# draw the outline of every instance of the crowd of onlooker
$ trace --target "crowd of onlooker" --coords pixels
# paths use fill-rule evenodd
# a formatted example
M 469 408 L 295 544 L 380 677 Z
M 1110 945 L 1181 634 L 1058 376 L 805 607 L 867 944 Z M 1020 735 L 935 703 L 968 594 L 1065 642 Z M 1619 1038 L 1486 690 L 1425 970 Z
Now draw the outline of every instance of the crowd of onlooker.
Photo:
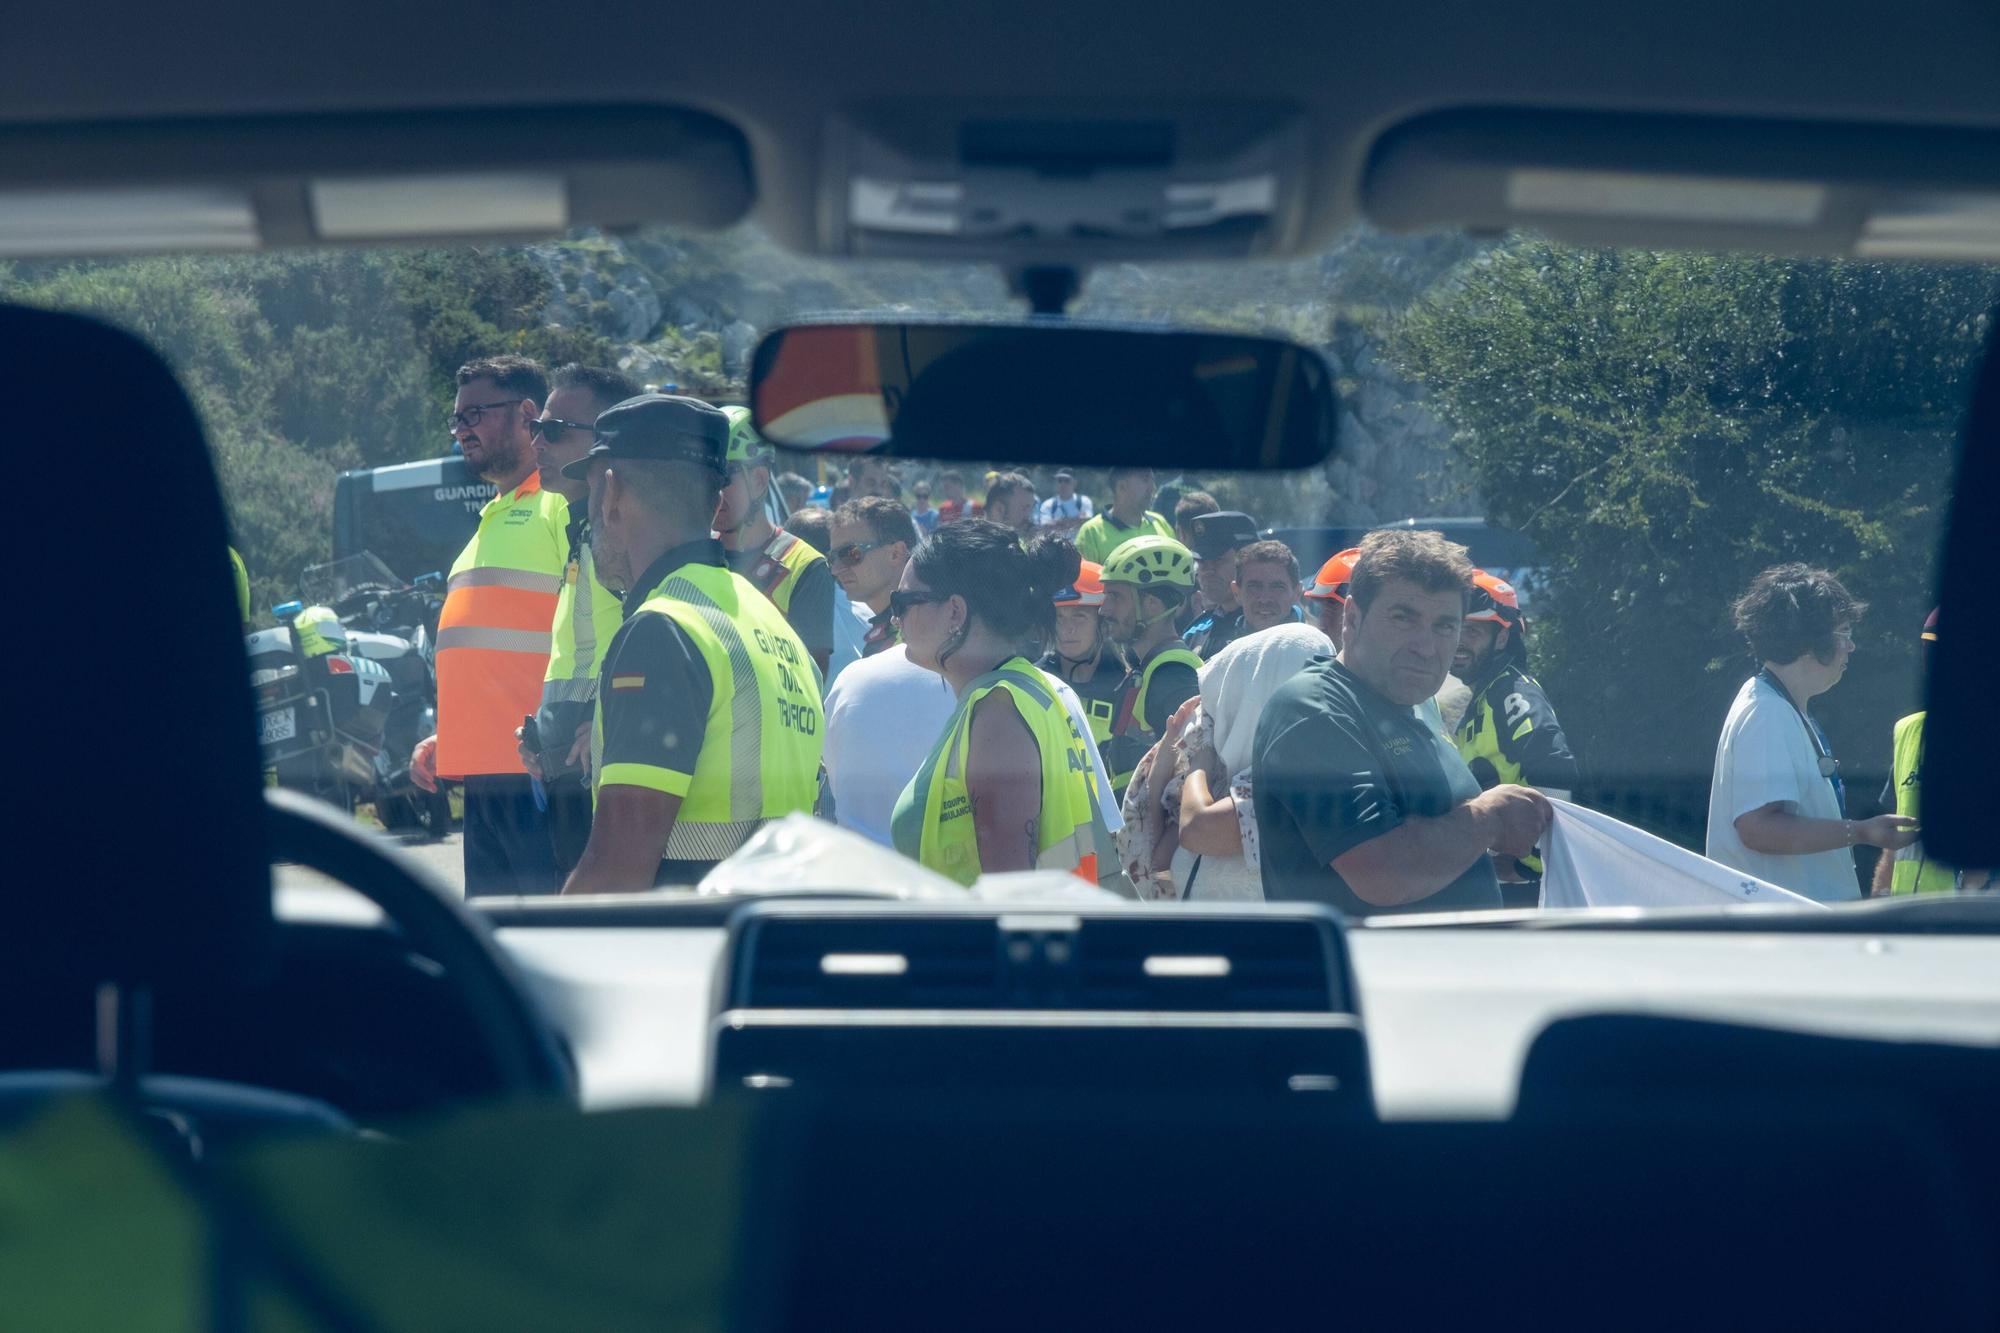
M 510 354 L 465 365 L 450 423 L 465 459 L 500 490 L 452 570 L 437 634 L 438 733 L 414 747 L 412 779 L 464 783 L 468 890 L 603 892 L 698 880 L 773 818 L 811 809 L 963 885 L 997 871 L 1062 871 L 1145 900 L 1305 898 L 1358 914 L 1537 904 L 1550 825 L 1577 786 L 1578 765 L 1554 708 L 1530 672 L 1529 625 L 1517 589 L 1438 532 L 1392 526 L 1304 571 L 1294 550 L 1183 476 L 1163 486 L 1147 466 L 1112 467 L 1093 498 L 1070 471 L 917 472 L 880 455 L 852 457 L 818 485 L 780 466 L 744 408 L 640 390 L 613 370 L 540 366 Z M 1859 896 L 1855 847 L 1881 848 L 1875 893 L 1979 888 L 1987 877 L 1926 859 L 1915 820 L 1922 773 L 1922 714 L 1896 724 L 1889 812 L 1857 820 L 1812 701 L 1840 681 L 1864 605 L 1828 573 L 1794 563 L 1759 574 L 1734 610 L 1758 670 L 1742 685 L 1715 752 L 1706 852 L 1753 880 L 1824 902 Z
M 888 611 L 915 545 L 944 525 L 980 517 L 1024 539 L 1055 536 L 1074 546 L 1076 570 L 1060 585 L 1038 668 L 1065 693 L 1117 809 L 1103 812 L 1116 856 L 1095 864 L 1100 882 L 1144 898 L 1312 897 L 1353 913 L 1533 904 L 1553 799 L 1568 799 L 1578 779 L 1575 760 L 1555 711 L 1528 670 L 1527 624 L 1514 589 L 1436 533 L 1381 533 L 1303 576 L 1293 551 L 1183 479 L 1159 488 L 1147 468 L 1114 469 L 1103 508 L 1058 470 L 1045 497 L 1021 471 L 987 472 L 976 500 L 953 469 L 914 485 L 908 506 L 891 470 L 871 459 L 829 491 L 839 509 L 827 553 L 866 630 L 829 679 L 826 815 L 889 844 L 891 805 L 962 701 L 933 664 L 913 662 Z M 1765 572 L 1736 607 L 1737 621 L 1761 669 L 1745 683 L 1717 746 L 1707 851 L 1712 859 L 1824 902 L 1858 895 L 1853 847 L 1879 847 L 1874 893 L 1982 886 L 1986 879 L 1926 863 L 1913 816 L 1921 775 L 1920 714 L 1897 726 L 1897 772 L 1875 818 L 1849 819 L 1839 773 L 1808 702 L 1840 678 L 1861 606 L 1830 575 L 1795 564 Z

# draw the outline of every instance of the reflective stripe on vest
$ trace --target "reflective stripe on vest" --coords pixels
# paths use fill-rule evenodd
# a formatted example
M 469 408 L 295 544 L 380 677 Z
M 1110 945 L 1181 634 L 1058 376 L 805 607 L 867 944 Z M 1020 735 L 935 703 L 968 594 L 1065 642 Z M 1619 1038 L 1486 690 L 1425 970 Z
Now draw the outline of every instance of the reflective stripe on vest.
M 551 631 L 567 548 L 567 504 L 560 495 L 543 490 L 532 472 L 516 491 L 495 497 L 481 511 L 478 529 L 451 568 L 436 638 L 438 701 L 438 773 L 446 777 L 522 773 L 514 735 L 524 716 L 537 711 L 551 647 Z
M 553 624 L 551 645 L 541 698 L 545 710 L 553 705 L 587 703 L 595 698 L 601 635 L 606 642 L 622 621 L 622 603 L 618 596 L 596 580 L 592 554 L 586 542 L 575 559 L 566 562 L 560 585 Z
M 1455 748 L 1484 790 L 1500 784 L 1524 784 L 1524 769 L 1503 752 L 1496 716 L 1491 702 L 1497 686 L 1518 674 L 1532 682 L 1525 674 L 1505 670 L 1471 701 L 1452 740 Z M 1518 858 L 1517 863 L 1530 875 L 1539 876 L 1544 868 L 1541 858 L 1532 855 Z M 1509 739 L 1519 739 L 1533 729 L 1533 718 L 1525 718 L 1517 728 L 1517 734 Z M 1491 782 L 1485 776 L 1489 772 L 1494 775 Z
M 897 850 L 967 887 L 981 874 L 977 837 L 966 779 L 973 712 L 979 701 L 996 689 L 1005 689 L 1035 740 L 1041 763 L 1041 808 L 1038 816 L 1036 868 L 1068 871 L 1095 884 L 1098 873 L 1097 807 L 1088 755 L 1065 705 L 1031 664 L 1019 656 L 972 682 L 932 752 L 900 796 L 892 818 L 892 833 Z
M 441 652 L 447 649 L 482 649 L 500 652 L 537 655 L 539 661 L 545 658 L 550 648 L 551 637 L 548 631 L 501 629 L 467 625 L 456 625 L 449 627 L 441 627 L 436 642 L 437 649 Z
M 663 853 L 668 859 L 719 860 L 733 852 L 767 820 L 792 812 L 809 812 L 814 806 L 824 727 L 820 696 L 811 659 L 782 614 L 746 580 L 716 565 L 688 564 L 674 571 L 637 610 L 669 616 L 699 649 L 711 676 L 710 703 L 696 765 Z
M 1452 739 L 1460 756 L 1486 789 L 1499 784 L 1520 784 L 1523 779 L 1522 768 L 1504 753 L 1491 701 L 1492 687 L 1492 683 L 1471 701 Z M 1478 761 L 1483 761 L 1494 777 L 1487 782 Z M 1533 726 L 1531 720 L 1523 725 Z
M 791 598 L 799 578 L 813 562 L 822 558 L 817 551 L 801 538 L 781 530 L 765 548 L 759 560 L 751 569 L 750 581 L 783 612 L 788 614 Z
M 1894 743 L 1892 769 L 1896 814 L 1919 819 L 1923 756 L 1924 712 L 1918 712 L 1897 721 L 1893 733 Z M 1956 887 L 1957 877 L 1952 869 L 1927 858 L 1921 838 L 1909 846 L 1895 852 L 1891 875 L 1891 892 L 1896 895 L 1951 891 Z

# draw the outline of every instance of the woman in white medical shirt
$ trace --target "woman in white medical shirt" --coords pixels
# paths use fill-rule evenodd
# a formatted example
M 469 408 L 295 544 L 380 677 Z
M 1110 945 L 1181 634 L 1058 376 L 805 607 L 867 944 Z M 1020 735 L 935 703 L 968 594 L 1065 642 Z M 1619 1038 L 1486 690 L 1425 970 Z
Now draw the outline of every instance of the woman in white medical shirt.
M 1891 813 L 1864 820 L 1849 819 L 1837 761 L 1809 705 L 1841 679 L 1854 646 L 1852 627 L 1866 608 L 1829 573 L 1795 563 L 1773 567 L 1758 575 L 1734 606 L 1734 621 L 1762 668 L 1741 687 L 1722 730 L 1713 771 L 1707 831 L 1707 855 L 1714 860 L 1823 902 L 1861 897 L 1852 848 L 1862 843 L 1894 851 L 1915 839 L 1915 821 Z

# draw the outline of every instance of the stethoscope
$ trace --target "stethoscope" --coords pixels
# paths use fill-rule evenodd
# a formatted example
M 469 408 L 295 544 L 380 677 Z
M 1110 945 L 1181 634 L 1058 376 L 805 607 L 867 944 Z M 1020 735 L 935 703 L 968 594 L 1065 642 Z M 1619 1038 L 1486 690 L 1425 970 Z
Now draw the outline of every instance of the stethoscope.
M 1846 813 L 1844 785 L 1840 776 L 1838 760 L 1834 757 L 1820 727 L 1797 702 L 1778 678 L 1766 668 L 1757 673 L 1791 705 L 1807 729 L 1810 741 L 1817 757 L 1818 773 L 1830 782 L 1843 817 Z

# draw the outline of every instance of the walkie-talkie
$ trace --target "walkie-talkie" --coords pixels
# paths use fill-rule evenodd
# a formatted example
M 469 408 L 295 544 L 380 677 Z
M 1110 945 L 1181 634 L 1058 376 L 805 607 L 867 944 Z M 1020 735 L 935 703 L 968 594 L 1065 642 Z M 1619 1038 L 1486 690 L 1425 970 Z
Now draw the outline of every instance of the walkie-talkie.
M 537 756 L 538 763 L 542 752 L 542 747 L 535 715 L 525 715 L 521 730 L 521 739 L 524 747 Z M 545 786 L 541 780 L 531 777 L 531 791 L 537 811 L 545 812 L 549 806 Z

